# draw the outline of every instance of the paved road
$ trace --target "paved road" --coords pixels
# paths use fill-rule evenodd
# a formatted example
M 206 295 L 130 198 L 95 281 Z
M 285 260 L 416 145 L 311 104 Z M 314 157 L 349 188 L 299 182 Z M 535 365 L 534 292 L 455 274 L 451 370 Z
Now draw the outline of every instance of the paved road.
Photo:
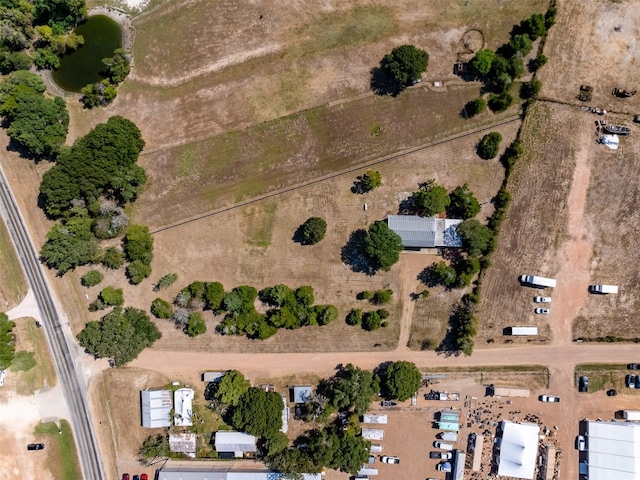
M 0 209 L 6 222 L 10 234 L 41 313 L 41 317 L 56 369 L 70 412 L 78 454 L 85 480 L 101 480 L 105 477 L 98 447 L 94 434 L 88 404 L 88 397 L 86 386 L 74 364 L 74 360 L 65 332 L 62 327 L 50 289 L 43 273 L 35 250 L 12 194 L 7 184 L 5 175 L 0 166 Z

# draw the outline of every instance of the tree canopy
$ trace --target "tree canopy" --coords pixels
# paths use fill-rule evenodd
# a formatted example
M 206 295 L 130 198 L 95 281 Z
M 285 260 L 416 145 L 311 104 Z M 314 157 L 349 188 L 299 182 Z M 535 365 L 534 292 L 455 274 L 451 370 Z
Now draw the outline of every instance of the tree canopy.
M 421 386 L 422 378 L 422 374 L 413 362 L 403 361 L 397 361 L 388 365 L 380 374 L 382 391 L 386 398 L 395 399 L 402 401 L 406 400 L 417 392 Z
M 99 124 L 86 135 L 76 140 L 72 147 L 62 150 L 57 158 L 55 166 L 44 174 L 40 188 L 40 192 L 46 213 L 51 216 L 61 216 L 70 209 L 72 199 L 82 199 L 88 204 L 101 196 L 110 198 L 121 204 L 135 199 L 139 188 L 147 181 L 143 170 L 135 165 L 138 155 L 144 146 L 144 141 L 138 128 L 134 123 L 122 117 L 114 116 L 105 123 Z
M 232 425 L 239 431 L 243 431 L 259 437 L 269 437 L 278 433 L 282 425 L 282 415 L 283 401 L 279 394 L 275 392 L 266 392 L 262 389 L 255 387 L 251 387 L 240 397 L 232 415 Z
M 122 366 L 135 359 L 143 349 L 151 345 L 162 336 L 160 332 L 144 311 L 129 307 L 123 309 L 117 306 L 112 312 L 108 313 L 99 321 L 88 322 L 85 327 L 77 336 L 79 343 L 89 353 L 99 358 L 110 358 L 116 366 Z
M 47 234 L 47 240 L 40 250 L 40 257 L 48 267 L 56 269 L 59 275 L 63 275 L 68 271 L 77 267 L 94 261 L 98 253 L 98 242 L 91 231 L 91 219 L 86 217 L 73 217 L 60 224 L 55 224 Z
M 235 407 L 239 404 L 241 397 L 250 389 L 250 382 L 244 377 L 242 373 L 236 370 L 230 370 L 225 372 L 223 376 L 218 384 L 214 394 L 214 399 L 218 401 L 220 404 Z
M 456 227 L 458 233 L 462 239 L 463 247 L 471 256 L 478 256 L 487 252 L 491 247 L 494 240 L 494 234 L 488 227 L 473 219 L 468 219 L 461 223 Z
M 450 195 L 451 202 L 447 210 L 447 216 L 451 218 L 459 218 L 465 220 L 476 216 L 480 211 L 480 204 L 469 188 L 468 184 L 465 183 L 464 185 L 456 187 Z
M 327 224 L 323 218 L 319 217 L 310 217 L 300 226 L 301 242 L 304 245 L 312 245 L 316 244 L 322 240 L 326 234 Z
M 348 364 L 342 368 L 332 377 L 320 383 L 318 390 L 321 394 L 327 397 L 330 404 L 334 407 L 339 410 L 353 409 L 354 413 L 361 414 L 367 411 L 371 403 L 372 399 L 379 391 L 379 387 L 378 378 L 369 371 L 360 369 L 352 364 Z
M 3 370 L 9 367 L 13 361 L 15 353 L 15 344 L 12 332 L 16 324 L 12 321 L 9 318 L 5 313 L 0 312 L 0 370 Z
M 413 194 L 412 197 L 413 204 L 418 213 L 425 216 L 433 216 L 438 214 L 444 212 L 450 203 L 450 198 L 446 189 L 430 180 L 425 186 Z
M 490 72 L 494 58 L 495 54 L 493 50 L 487 49 L 483 49 L 478 51 L 471 61 L 472 67 L 481 75 L 486 75 Z
M 399 254 L 403 248 L 402 241 L 399 235 L 389 228 L 386 222 L 382 221 L 376 221 L 369 226 L 366 238 L 364 240 L 364 252 L 368 259 L 372 268 L 375 270 L 381 269 L 387 272 L 399 259 Z
M 416 80 L 419 80 L 422 74 L 426 71 L 428 66 L 429 56 L 427 52 L 412 45 L 405 44 L 397 47 L 384 57 L 382 64 L 383 69 L 397 82 L 402 85 L 409 85 Z
M 498 132 L 490 132 L 483 137 L 479 143 L 477 148 L 477 152 L 480 157 L 484 159 L 493 159 L 498 155 L 499 149 L 500 144 L 502 140 L 502 135 Z
M 483 98 L 476 98 L 466 103 L 464 108 L 463 113 L 466 118 L 471 118 L 479 114 L 483 113 L 486 109 L 487 103 Z

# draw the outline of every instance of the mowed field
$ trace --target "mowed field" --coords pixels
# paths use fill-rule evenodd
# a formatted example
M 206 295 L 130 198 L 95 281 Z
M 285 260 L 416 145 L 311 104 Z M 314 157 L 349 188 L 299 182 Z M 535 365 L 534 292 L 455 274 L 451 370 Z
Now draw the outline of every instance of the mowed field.
M 3 220 L 0 220 L 0 311 L 5 311 L 12 307 L 18 305 L 27 292 L 27 283 L 20 263 L 6 226 Z

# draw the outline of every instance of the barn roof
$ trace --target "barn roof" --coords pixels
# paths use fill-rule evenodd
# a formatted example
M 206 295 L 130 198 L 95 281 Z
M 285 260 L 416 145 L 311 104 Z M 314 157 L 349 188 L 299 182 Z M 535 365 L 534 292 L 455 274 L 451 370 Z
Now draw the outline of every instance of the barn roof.
M 413 248 L 458 247 L 462 246 L 462 242 L 456 230 L 456 226 L 463 221 L 459 219 L 444 219 L 433 217 L 425 217 L 405 215 L 390 215 L 387 220 L 390 229 L 400 236 L 404 247 Z

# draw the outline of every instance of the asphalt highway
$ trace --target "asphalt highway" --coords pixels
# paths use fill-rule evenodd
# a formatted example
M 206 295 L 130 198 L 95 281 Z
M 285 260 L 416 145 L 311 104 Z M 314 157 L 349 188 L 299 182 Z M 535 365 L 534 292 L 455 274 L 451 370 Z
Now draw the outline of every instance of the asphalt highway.
M 30 287 L 34 293 L 41 315 L 41 319 L 57 373 L 72 417 L 69 419 L 72 425 L 79 459 L 85 480 L 104 480 L 105 476 L 97 442 L 95 438 L 88 403 L 88 393 L 80 372 L 75 366 L 71 348 L 62 326 L 49 286 L 44 275 L 35 249 L 3 172 L 0 167 L 0 209 L 7 225 L 11 237 L 24 270 Z

